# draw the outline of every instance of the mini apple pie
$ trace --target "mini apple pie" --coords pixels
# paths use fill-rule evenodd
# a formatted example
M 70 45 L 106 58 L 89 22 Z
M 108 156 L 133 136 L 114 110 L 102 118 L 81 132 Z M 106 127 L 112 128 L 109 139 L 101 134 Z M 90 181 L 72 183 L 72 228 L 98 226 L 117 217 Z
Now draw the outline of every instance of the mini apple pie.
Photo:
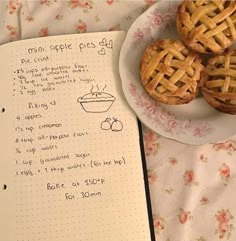
M 178 9 L 177 14 L 177 29 L 181 39 L 183 43 L 194 51 L 200 53 L 221 53 L 227 48 L 232 45 L 234 40 L 236 40 L 236 0 L 184 0 Z
M 192 52 L 188 49 L 178 40 L 162 39 L 154 42 L 146 49 L 142 57 L 140 71 L 141 81 L 144 88 L 148 93 L 151 96 L 158 101 L 167 104 L 175 105 L 188 103 L 195 98 L 198 93 L 200 79 L 205 75 L 203 74 L 204 68 L 198 55 L 198 54 Z
M 209 59 L 206 67 L 207 75 L 207 79 L 201 83 L 202 87 L 202 93 L 208 103 L 216 109 L 222 112 L 230 114 L 236 114 L 236 50 L 227 50 L 222 54 Z

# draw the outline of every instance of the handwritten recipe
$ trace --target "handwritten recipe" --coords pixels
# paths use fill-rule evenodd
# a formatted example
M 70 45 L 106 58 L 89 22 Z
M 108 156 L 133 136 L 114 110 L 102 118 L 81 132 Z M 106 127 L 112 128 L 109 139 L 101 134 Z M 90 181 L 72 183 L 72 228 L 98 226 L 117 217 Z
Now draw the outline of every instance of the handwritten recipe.
M 1 204 L 0 213 L 7 213 L 8 217 L 0 222 L 5 231 L 0 236 L 0 241 L 25 241 L 54 240 L 60 241 L 125 240 L 150 240 L 150 234 L 145 190 L 137 120 L 135 116 L 128 106 L 122 93 L 118 70 L 118 60 L 120 47 L 125 36 L 123 32 L 75 35 L 70 35 L 20 41 L 3 46 L 0 50 L 0 56 L 6 60 L 3 73 L 5 82 L 1 91 L 1 103 L 5 106 L 4 118 L 1 119 L 1 125 L 4 129 L 4 134 L 0 138 L 0 144 L 6 146 L 0 166 L 5 176 L 1 174 L 0 183 L 5 186 L 0 193 Z M 14 232 L 9 232 L 14 226 Z

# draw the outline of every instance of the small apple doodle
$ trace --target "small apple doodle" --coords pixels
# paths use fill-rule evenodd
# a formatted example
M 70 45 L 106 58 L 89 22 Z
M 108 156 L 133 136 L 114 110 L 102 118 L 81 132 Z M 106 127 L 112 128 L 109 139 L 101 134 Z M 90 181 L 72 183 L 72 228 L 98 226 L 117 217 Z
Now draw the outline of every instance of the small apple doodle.
M 114 118 L 110 118 L 108 117 L 103 121 L 101 123 L 101 129 L 104 130 L 110 130 L 114 132 L 118 132 L 123 130 L 123 125 L 121 121 L 116 118 L 112 117 Z

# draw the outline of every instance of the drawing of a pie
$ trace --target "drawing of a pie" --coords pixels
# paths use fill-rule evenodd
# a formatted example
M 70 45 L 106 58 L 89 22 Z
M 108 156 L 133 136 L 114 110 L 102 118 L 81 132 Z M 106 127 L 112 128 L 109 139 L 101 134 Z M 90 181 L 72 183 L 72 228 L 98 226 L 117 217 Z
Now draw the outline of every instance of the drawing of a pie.
M 87 112 L 92 113 L 96 113 L 107 112 L 112 105 L 115 100 L 115 97 L 108 93 L 102 92 L 93 92 L 86 94 L 83 96 L 78 98 L 78 103 L 80 103 L 83 109 Z

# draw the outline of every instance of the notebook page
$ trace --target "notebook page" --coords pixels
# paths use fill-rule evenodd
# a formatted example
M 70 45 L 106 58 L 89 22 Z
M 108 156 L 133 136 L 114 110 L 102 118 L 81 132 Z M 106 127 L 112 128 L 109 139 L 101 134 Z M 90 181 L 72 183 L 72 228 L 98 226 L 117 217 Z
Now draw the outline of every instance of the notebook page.
M 1 70 L 1 79 L 0 102 L 3 107 L 0 117 L 0 126 L 1 130 L 0 143 L 2 152 L 0 162 L 0 224 L 1 228 L 0 241 L 38 241 L 42 240 L 61 241 L 92 241 L 151 240 L 143 176 L 142 163 L 139 142 L 139 136 L 136 117 L 128 106 L 122 93 L 118 70 L 118 61 L 120 48 L 125 36 L 125 32 L 110 32 L 108 33 L 98 33 L 58 36 L 14 42 L 0 47 L 0 58 L 4 60 Z

